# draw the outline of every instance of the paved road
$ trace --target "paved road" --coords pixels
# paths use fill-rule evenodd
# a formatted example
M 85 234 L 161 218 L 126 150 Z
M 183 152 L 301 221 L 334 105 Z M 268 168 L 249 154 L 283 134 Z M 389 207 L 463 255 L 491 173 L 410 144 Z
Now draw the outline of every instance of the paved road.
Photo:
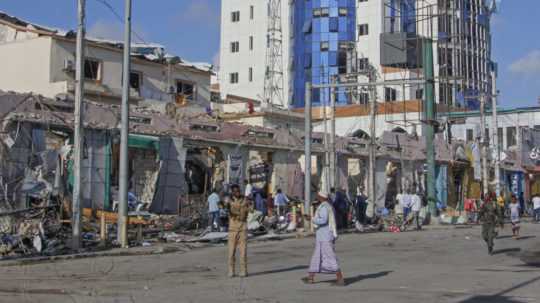
M 252 244 L 249 249 L 250 277 L 246 279 L 226 279 L 226 248 L 222 246 L 194 250 L 186 253 L 129 257 L 108 257 L 19 266 L 0 267 L 0 302 L 231 302 L 385 302 L 461 302 L 497 302 L 510 303 L 540 302 L 540 268 L 524 266 L 515 255 L 518 251 L 540 246 L 540 225 L 527 224 L 523 226 L 523 240 L 515 240 L 508 236 L 508 227 L 497 242 L 495 256 L 489 256 L 480 236 L 480 228 L 448 228 L 398 234 L 383 233 L 343 235 L 337 243 L 337 252 L 349 284 L 345 288 L 330 285 L 334 277 L 320 276 L 316 285 L 304 285 L 299 280 L 305 273 L 313 245 L 313 238 L 296 239 Z

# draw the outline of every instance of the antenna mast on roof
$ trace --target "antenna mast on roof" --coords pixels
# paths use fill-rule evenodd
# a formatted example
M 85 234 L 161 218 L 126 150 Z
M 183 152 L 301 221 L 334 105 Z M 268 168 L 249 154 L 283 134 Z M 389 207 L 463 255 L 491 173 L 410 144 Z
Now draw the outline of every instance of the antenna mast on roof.
M 282 11 L 281 0 L 268 0 L 268 18 L 267 41 L 264 92 L 263 106 L 268 108 L 277 107 L 285 107 L 284 97 L 283 52 Z

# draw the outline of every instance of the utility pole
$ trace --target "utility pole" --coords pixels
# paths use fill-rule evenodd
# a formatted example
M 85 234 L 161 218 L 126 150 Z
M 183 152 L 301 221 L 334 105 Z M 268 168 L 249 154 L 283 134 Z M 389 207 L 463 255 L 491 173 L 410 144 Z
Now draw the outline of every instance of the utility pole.
M 376 197 L 376 183 L 375 179 L 376 151 L 376 130 L 375 132 L 376 124 L 376 115 L 377 105 L 376 91 L 377 87 L 374 86 L 369 87 L 370 95 L 370 125 L 369 162 L 368 185 L 368 194 L 372 204 L 372 208 L 368 210 L 367 214 L 375 215 Z M 376 71 L 374 67 L 370 65 L 368 74 L 369 82 L 376 83 Z
M 311 108 L 311 83 L 306 81 L 305 90 L 305 104 L 304 108 L 305 120 L 305 132 L 304 136 L 305 146 L 305 177 L 304 200 L 304 208 L 305 214 L 310 214 L 311 206 L 311 140 L 311 121 L 312 117 Z M 307 229 L 307 226 L 303 227 Z
M 76 69 L 75 76 L 76 86 L 75 90 L 74 127 L 74 165 L 73 169 L 74 177 L 73 191 L 72 212 L 72 250 L 78 250 L 81 248 L 81 202 L 82 198 L 81 193 L 81 165 L 84 145 L 83 142 L 83 131 L 84 111 L 83 107 L 84 91 L 84 48 L 85 26 L 85 0 L 78 0 L 78 22 L 76 42 Z
M 485 94 L 480 94 L 480 116 L 481 122 L 480 120 L 481 136 L 481 146 L 482 168 L 482 184 L 484 197 L 487 197 L 488 191 L 488 175 L 487 152 L 487 143 L 485 121 L 485 110 L 486 98 Z
M 330 90 L 330 102 L 331 100 L 330 108 L 331 106 L 330 117 L 331 121 L 330 128 L 330 184 L 332 188 L 337 188 L 338 182 L 336 164 L 337 159 L 336 150 L 336 141 L 335 143 L 336 131 L 335 111 L 336 103 L 336 87 L 331 87 Z M 336 81 L 334 76 L 331 83 L 335 84 Z
M 119 202 L 118 225 L 118 241 L 122 247 L 128 247 L 127 227 L 128 221 L 128 148 L 129 122 L 129 102 L 130 88 L 129 84 L 130 72 L 130 58 L 131 36 L 131 0 L 125 0 L 125 13 L 123 63 L 122 93 L 121 116 L 120 160 L 119 175 Z
M 423 65 L 425 81 L 425 103 L 424 107 L 425 125 L 426 149 L 427 163 L 427 196 L 429 211 L 431 216 L 435 216 L 437 209 L 436 210 L 435 176 L 435 158 L 434 137 L 435 133 L 434 126 L 436 122 L 435 113 L 434 80 L 433 59 L 433 40 L 425 38 L 427 39 L 423 39 Z
M 496 83 L 496 74 L 494 70 L 491 71 L 492 83 L 492 94 L 491 98 L 492 102 L 492 123 L 491 127 L 492 131 L 492 139 L 493 137 L 492 145 L 495 153 L 494 158 L 495 182 L 495 190 L 498 198 L 501 194 L 500 177 L 500 150 L 498 132 L 497 104 L 497 95 L 498 95 Z
M 323 135 L 324 154 L 325 158 L 323 170 L 324 180 L 324 184 L 323 191 L 328 194 L 330 191 L 330 186 L 331 180 L 330 175 L 331 175 L 329 166 L 330 160 L 330 155 L 329 140 L 330 142 L 328 131 L 327 107 L 327 104 L 323 104 L 322 108 L 323 112 L 323 119 L 324 123 L 323 127 L 324 137 Z

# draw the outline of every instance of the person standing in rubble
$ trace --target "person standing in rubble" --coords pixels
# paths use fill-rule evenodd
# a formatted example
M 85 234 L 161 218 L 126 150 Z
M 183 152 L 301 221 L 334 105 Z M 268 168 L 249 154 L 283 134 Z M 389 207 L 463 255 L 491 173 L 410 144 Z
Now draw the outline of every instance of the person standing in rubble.
M 307 284 L 313 284 L 314 282 L 315 275 L 319 273 L 326 274 L 335 274 L 337 279 L 335 284 L 338 286 L 345 286 L 345 281 L 335 253 L 335 242 L 338 236 L 334 208 L 329 202 L 328 194 L 319 193 L 318 198 L 320 204 L 317 209 L 312 220 L 316 227 L 316 242 L 315 249 L 312 256 L 307 277 L 302 278 L 302 281 Z
M 338 230 L 340 230 L 348 227 L 348 203 L 345 196 L 342 191 L 331 188 L 331 193 L 330 195 L 332 204 L 335 210 L 336 220 Z
M 210 229 L 213 231 L 215 230 L 219 230 L 219 212 L 220 214 L 219 204 L 221 200 L 219 195 L 215 189 L 214 189 L 210 195 L 209 195 L 207 200 L 208 204 L 208 213 Z
M 488 247 L 488 252 L 490 255 L 493 254 L 494 240 L 497 235 L 496 228 L 497 225 L 502 224 L 502 217 L 498 207 L 497 206 L 493 195 L 488 195 L 485 200 L 485 202 L 481 208 L 479 214 L 479 218 L 482 224 L 482 236 Z
M 234 185 L 231 187 L 232 193 L 232 201 L 228 204 L 229 214 L 229 223 L 228 246 L 229 259 L 228 260 L 228 276 L 231 278 L 235 276 L 236 251 L 239 250 L 240 270 L 239 277 L 247 277 L 247 219 L 250 207 L 246 200 L 242 195 L 239 185 Z
M 246 179 L 245 181 L 244 179 L 244 196 L 247 198 L 252 199 L 253 191 L 253 187 L 251 183 Z
M 277 211 L 277 213 L 278 217 L 282 215 L 285 215 L 286 208 L 289 202 L 289 200 L 285 194 L 283 193 L 281 189 L 277 189 L 277 192 L 274 198 L 274 206 Z

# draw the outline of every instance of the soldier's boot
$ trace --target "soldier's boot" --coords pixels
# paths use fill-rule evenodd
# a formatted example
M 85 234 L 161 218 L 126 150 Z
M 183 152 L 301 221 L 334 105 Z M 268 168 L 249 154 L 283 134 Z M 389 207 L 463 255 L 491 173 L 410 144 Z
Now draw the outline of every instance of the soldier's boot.
M 493 255 L 493 246 L 488 246 L 488 251 L 489 255 Z

